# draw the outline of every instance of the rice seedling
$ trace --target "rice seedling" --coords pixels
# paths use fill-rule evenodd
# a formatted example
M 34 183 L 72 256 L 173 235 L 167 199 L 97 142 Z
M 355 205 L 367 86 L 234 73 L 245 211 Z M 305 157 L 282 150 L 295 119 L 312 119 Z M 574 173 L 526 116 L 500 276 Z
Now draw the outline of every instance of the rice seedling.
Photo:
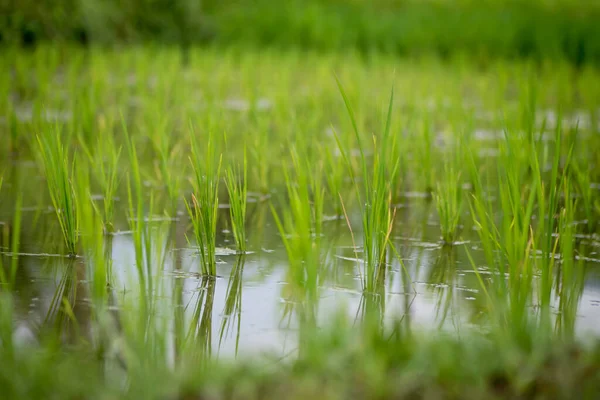
M 556 320 L 556 326 L 557 330 L 561 335 L 569 340 L 573 340 L 575 333 L 575 327 L 578 307 L 584 288 L 586 273 L 585 267 L 581 259 L 576 262 L 575 253 L 575 242 L 574 237 L 575 231 L 574 218 L 577 202 L 572 200 L 570 185 L 565 177 L 563 185 L 563 194 L 565 201 L 565 205 L 560 214 L 558 226 L 559 234 L 560 263 L 556 285 L 556 293 L 558 297 L 558 305 L 559 313 Z
M 246 228 L 247 189 L 247 162 L 245 153 L 244 151 L 243 166 L 240 172 L 240 167 L 228 167 L 225 172 L 225 182 L 228 192 L 230 212 L 230 216 L 233 234 L 238 251 L 243 254 L 246 250 L 246 236 L 245 232 Z
M 347 177 L 347 169 L 343 159 L 340 157 L 336 157 L 329 145 L 321 145 L 319 148 L 321 156 L 324 161 L 325 178 L 327 186 L 327 192 L 329 199 L 333 199 L 334 212 L 338 215 L 342 214 L 341 204 L 338 200 L 342 194 L 344 187 L 344 182 Z
M 114 217 L 115 199 L 120 180 L 119 167 L 119 162 L 122 149 L 115 144 L 113 134 L 105 131 L 104 134 L 99 135 L 95 147 L 95 151 L 92 155 L 84 140 L 80 135 L 79 142 L 87 156 L 88 162 L 97 167 L 95 168 L 90 168 L 100 186 L 102 193 L 102 205 L 101 209 L 105 233 L 112 233 L 114 230 Z
M 444 169 L 443 175 L 444 179 L 437 184 L 437 189 L 434 196 L 439 217 L 443 243 L 451 246 L 456 239 L 459 232 L 459 226 L 462 209 L 462 190 L 460 186 L 460 172 L 455 171 L 453 166 L 447 165 Z
M 186 201 L 186 206 L 192 222 L 196 242 L 199 248 L 201 259 L 201 270 L 204 275 L 216 276 L 216 258 L 215 254 L 216 242 L 216 229 L 218 206 L 218 193 L 222 156 L 215 157 L 215 145 L 213 133 L 209 133 L 205 149 L 205 154 L 202 155 L 192 129 L 190 134 L 191 146 L 191 161 L 194 172 L 194 179 L 193 184 L 194 192 L 192 196 L 191 204 Z
M 555 133 L 555 142 L 552 167 L 548 184 L 542 183 L 542 177 L 539 165 L 538 157 L 535 157 L 534 165 L 532 167 L 534 178 L 534 184 L 537 185 L 539 216 L 537 229 L 540 236 L 538 240 L 542 255 L 542 261 L 540 266 L 541 272 L 540 304 L 542 313 L 542 324 L 549 324 L 550 317 L 551 295 L 554 278 L 556 259 L 555 255 L 556 251 L 557 242 L 554 237 L 557 232 L 557 227 L 556 216 L 561 214 L 560 203 L 561 183 L 565 182 L 564 176 L 568 173 L 570 166 L 569 164 L 572 152 L 572 147 L 567 157 L 567 159 L 563 168 L 563 177 L 559 176 L 559 169 L 561 161 L 561 153 L 562 133 L 559 120 Z M 547 195 L 545 192 L 547 187 Z
M 40 157 L 42 161 L 49 192 L 62 233 L 66 247 L 67 253 L 72 256 L 76 254 L 77 250 L 78 236 L 78 219 L 76 201 L 72 179 L 75 168 L 75 162 L 70 160 L 61 139 L 61 133 L 57 126 L 56 128 L 42 135 L 37 136 Z
M 497 327 L 503 334 L 519 338 L 525 337 L 530 328 L 529 307 L 533 289 L 533 268 L 531 256 L 534 252 L 531 228 L 531 221 L 536 192 L 533 190 L 521 196 L 521 183 L 516 175 L 519 170 L 503 163 L 505 170 L 500 170 L 499 198 L 503 213 L 499 224 L 494 214 L 495 208 L 491 201 L 480 196 L 471 196 L 470 207 L 485 256 L 487 265 L 494 273 L 490 283 L 490 289 L 479 272 L 479 267 L 470 256 L 472 265 L 487 299 L 491 319 L 497 323 Z M 476 193 L 484 193 L 481 176 L 475 165 L 471 155 L 471 168 Z
M 582 163 L 576 160 L 572 160 L 575 161 L 571 164 L 570 173 L 576 185 L 576 193 L 581 197 L 580 206 L 583 210 L 583 215 L 585 216 L 587 231 L 590 232 L 595 232 L 598 222 L 598 215 L 599 217 L 597 206 L 600 204 L 596 198 L 591 180 L 591 171 L 589 171 L 587 166 L 582 165 Z
M 244 256 L 240 255 L 236 259 L 234 266 L 230 274 L 226 293 L 226 297 L 223 313 L 223 317 L 220 328 L 219 337 L 219 350 L 223 340 L 229 331 L 235 328 L 235 354 L 237 355 L 239 348 L 239 344 L 241 328 L 242 294 L 243 287 L 242 282 L 243 271 L 245 262 Z
M 364 269 L 362 273 L 363 290 L 367 292 L 374 292 L 377 285 L 381 283 L 385 276 L 386 258 L 388 242 L 393 226 L 393 214 L 391 208 L 392 195 L 394 191 L 399 165 L 399 160 L 392 157 L 396 143 L 396 136 L 390 134 L 390 128 L 393 104 L 393 90 L 390 97 L 386 122 L 380 144 L 374 135 L 373 142 L 374 147 L 373 158 L 371 162 L 367 159 L 354 114 L 340 81 L 338 86 L 346 107 L 359 148 L 360 156 L 361 175 L 363 188 L 361 190 L 351 164 L 347 149 L 344 149 L 338 136 L 338 143 L 342 157 L 346 160 L 355 188 L 359 201 L 362 218 L 362 226 L 364 253 Z
M 76 173 L 78 185 L 77 192 L 80 220 L 81 234 L 80 238 L 82 250 L 87 270 L 86 274 L 88 278 L 92 303 L 93 303 L 95 312 L 100 314 L 107 302 L 108 293 L 108 289 L 111 273 L 111 260 L 107 258 L 104 241 L 104 225 L 99 211 L 94 205 L 90 192 L 90 185 L 88 172 L 90 166 L 83 160 L 79 158 L 78 163 L 79 167 Z
M 156 134 L 151 136 L 153 147 L 158 156 L 158 168 L 159 182 L 165 185 L 167 190 L 168 204 L 167 213 L 172 217 L 176 216 L 181 189 L 181 177 L 185 171 L 178 163 L 181 157 L 180 143 L 176 142 L 173 136 L 165 134 L 168 124 L 165 120 L 158 129 Z
M 141 176 L 139 169 L 139 161 L 135 145 L 128 133 L 124 121 L 123 126 L 126 137 L 126 145 L 129 157 L 130 169 L 127 180 L 129 221 L 130 226 L 132 233 L 135 251 L 135 264 L 138 276 L 141 301 L 141 319 L 147 318 L 151 314 L 154 289 L 153 285 L 152 252 L 152 237 L 149 225 L 149 218 L 151 214 L 146 215 L 144 205 L 144 199 Z M 149 210 L 151 211 L 153 207 L 153 197 L 151 193 Z
M 292 297 L 301 303 L 308 302 L 307 314 L 300 315 L 302 319 L 310 320 L 314 319 L 314 307 L 316 303 L 319 281 L 322 223 L 323 201 L 323 190 L 320 182 L 310 170 L 308 166 L 303 163 L 297 152 L 293 147 L 291 154 L 293 169 L 293 176 L 284 168 L 287 185 L 287 207 L 283 207 L 281 218 L 273 204 L 271 204 L 271 210 L 288 256 L 290 279 L 292 287 Z
M 287 283 L 282 296 L 287 299 L 283 312 L 282 320 L 287 317 L 290 322 L 294 311 L 298 317 L 300 333 L 300 351 L 302 352 L 309 333 L 314 329 L 318 312 L 319 294 L 320 286 L 324 278 L 323 225 L 324 190 L 321 174 L 321 165 L 310 165 L 310 160 L 293 145 L 290 152 L 291 160 L 291 172 L 286 164 L 283 168 L 286 184 L 286 199 L 280 199 L 279 213 L 272 202 L 271 209 L 278 231 L 282 239 L 286 252 L 289 266 L 287 270 Z M 307 149 L 300 143 L 301 149 Z

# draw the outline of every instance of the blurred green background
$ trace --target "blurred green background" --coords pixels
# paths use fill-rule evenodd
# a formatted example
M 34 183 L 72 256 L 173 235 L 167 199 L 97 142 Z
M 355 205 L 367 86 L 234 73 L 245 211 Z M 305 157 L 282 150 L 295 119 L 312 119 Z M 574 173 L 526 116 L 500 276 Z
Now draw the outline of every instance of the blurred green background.
M 465 55 L 484 60 L 491 58 L 563 58 L 575 64 L 600 63 L 600 0 L 367 0 L 61 0 L 0 0 L 0 42 L 4 45 L 30 45 L 46 41 L 55 41 L 104 44 L 150 42 L 183 44 L 265 46 L 286 48 L 293 47 L 327 51 L 355 49 L 363 54 L 374 51 L 406 55 L 433 54 L 443 57 Z

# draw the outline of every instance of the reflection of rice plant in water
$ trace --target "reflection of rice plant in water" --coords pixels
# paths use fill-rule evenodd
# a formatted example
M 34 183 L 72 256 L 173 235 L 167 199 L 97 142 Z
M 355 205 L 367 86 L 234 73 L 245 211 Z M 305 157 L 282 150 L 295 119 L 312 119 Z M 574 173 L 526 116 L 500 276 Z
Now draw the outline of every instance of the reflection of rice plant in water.
M 208 276 L 203 276 L 201 280 L 200 286 L 197 292 L 197 296 L 186 340 L 186 346 L 194 352 L 197 351 L 196 355 L 207 359 L 212 355 L 212 322 L 215 287 L 215 281 L 214 277 Z
M 80 219 L 81 243 L 82 251 L 87 269 L 87 278 L 89 282 L 90 289 L 91 301 L 94 306 L 94 311 L 99 314 L 103 312 L 106 304 L 111 272 L 111 260 L 107 258 L 104 231 L 106 224 L 103 220 L 100 211 L 94 205 L 90 191 L 90 185 L 88 173 L 89 169 L 88 164 L 83 160 L 79 160 L 78 164 L 80 167 L 76 172 L 78 185 L 77 189 L 78 207 Z
M 57 128 L 53 130 L 37 137 L 39 146 L 40 154 L 44 169 L 47 183 L 50 195 L 60 226 L 68 253 L 70 255 L 75 255 L 78 238 L 78 220 L 76 206 L 76 200 L 73 187 L 73 182 L 72 178 L 75 167 L 75 163 L 71 162 L 61 140 L 61 132 Z

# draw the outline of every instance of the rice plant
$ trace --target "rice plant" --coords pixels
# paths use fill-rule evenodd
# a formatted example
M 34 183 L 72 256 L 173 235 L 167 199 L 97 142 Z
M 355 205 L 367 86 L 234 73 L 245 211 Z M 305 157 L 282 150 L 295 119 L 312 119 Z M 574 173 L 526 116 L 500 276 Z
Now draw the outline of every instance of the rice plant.
M 570 184 L 566 179 L 563 184 L 563 196 L 565 200 L 565 205 L 560 214 L 558 225 L 559 234 L 558 238 L 560 254 L 560 262 L 558 276 L 555 290 L 558 297 L 558 306 L 559 312 L 556 321 L 556 327 L 559 334 L 568 340 L 573 340 L 575 333 L 575 328 L 577 317 L 578 308 L 584 289 L 586 274 L 586 268 L 582 260 L 576 261 L 576 253 L 574 236 L 576 229 L 573 223 L 577 202 L 572 199 Z
M 242 169 L 230 166 L 225 170 L 225 182 L 228 192 L 230 212 L 230 216 L 233 234 L 238 251 L 243 254 L 246 250 L 246 219 L 247 197 L 247 162 L 245 153 L 244 151 L 243 165 Z
M 362 273 L 363 290 L 367 292 L 374 292 L 377 285 L 381 283 L 385 277 L 386 259 L 389 238 L 393 227 L 392 196 L 397 184 L 396 180 L 400 161 L 395 155 L 396 141 L 396 135 L 390 134 L 391 121 L 393 105 L 393 90 L 388 105 L 387 117 L 383 133 L 379 142 L 377 137 L 373 135 L 373 158 L 370 162 L 366 155 L 354 114 L 347 97 L 341 84 L 338 79 L 338 86 L 346 107 L 359 148 L 362 191 L 355 175 L 348 153 L 337 136 L 340 151 L 348 166 L 359 201 L 362 218 L 362 228 L 364 252 L 364 269 Z
M 158 165 L 157 172 L 159 176 L 159 182 L 167 188 L 168 204 L 167 214 L 174 218 L 176 216 L 181 189 L 181 177 L 185 171 L 178 163 L 182 157 L 180 143 L 176 141 L 176 137 L 166 133 L 167 125 L 164 121 L 151 138 L 153 147 L 158 156 Z
M 85 144 L 85 140 L 79 136 L 79 143 L 87 156 L 88 162 L 97 167 L 95 168 L 90 168 L 100 186 L 102 193 L 102 206 L 99 207 L 102 212 L 103 223 L 105 232 L 110 233 L 114 231 L 114 213 L 116 193 L 120 182 L 119 163 L 122 149 L 115 144 L 114 138 L 111 132 L 106 132 L 98 136 L 95 148 L 95 152 L 92 154 Z
M 434 196 L 439 218 L 443 242 L 448 245 L 452 245 L 456 239 L 459 232 L 459 227 L 462 210 L 462 190 L 460 186 L 460 172 L 456 172 L 452 166 L 446 166 L 443 173 L 443 180 L 437 183 L 437 188 Z
M 190 159 L 194 173 L 193 187 L 194 191 L 191 202 L 186 201 L 186 206 L 192 222 L 196 242 L 199 248 L 201 259 L 201 272 L 205 275 L 216 276 L 216 258 L 215 254 L 216 242 L 216 229 L 218 210 L 218 194 L 222 156 L 215 157 L 215 144 L 212 132 L 208 136 L 204 154 L 202 154 L 192 129 L 190 136 L 191 146 L 191 155 Z
M 283 169 L 286 182 L 286 199 L 280 206 L 281 211 L 277 211 L 275 205 L 271 204 L 271 209 L 274 219 L 285 248 L 289 265 L 288 272 L 288 291 L 284 296 L 289 300 L 284 311 L 284 316 L 291 317 L 294 308 L 300 319 L 301 330 L 313 328 L 315 323 L 318 310 L 318 294 L 320 285 L 323 279 L 322 250 L 322 242 L 324 191 L 319 168 L 308 164 L 305 157 L 299 156 L 297 148 L 293 147 L 290 152 L 293 170 L 289 171 L 286 165 Z
M 153 194 L 150 195 L 148 210 L 145 209 L 144 194 L 141 176 L 139 168 L 139 161 L 136 148 L 132 138 L 130 137 L 125 124 L 123 120 L 123 128 L 125 133 L 126 145 L 129 156 L 130 168 L 127 180 L 129 224 L 132 232 L 133 241 L 135 252 L 135 264 L 138 276 L 141 304 L 140 322 L 144 328 L 144 332 L 148 329 L 153 307 L 153 295 L 155 291 L 154 282 L 153 263 L 153 245 L 152 240 L 153 236 L 150 227 L 150 223 L 151 213 L 153 209 Z
M 78 226 L 79 222 L 77 212 L 76 198 L 73 186 L 73 172 L 75 168 L 74 160 L 70 162 L 68 154 L 61 140 L 60 129 L 56 128 L 51 131 L 36 137 L 39 145 L 39 151 L 43 166 L 50 195 L 63 236 L 66 247 L 67 253 L 72 256 L 76 254 L 77 250 L 78 236 Z

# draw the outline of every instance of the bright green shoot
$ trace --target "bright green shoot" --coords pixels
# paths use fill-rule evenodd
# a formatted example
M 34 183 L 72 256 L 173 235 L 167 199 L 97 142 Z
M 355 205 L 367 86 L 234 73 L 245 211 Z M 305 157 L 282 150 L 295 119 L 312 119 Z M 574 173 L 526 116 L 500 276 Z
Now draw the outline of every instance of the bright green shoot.
M 69 161 L 69 157 L 62 143 L 60 132 L 58 128 L 37 137 L 40 153 L 51 198 L 60 226 L 64 239 L 68 255 L 76 255 L 78 237 L 78 222 L 76 199 L 73 187 L 73 182 L 72 178 L 75 167 L 75 163 Z
M 246 238 L 245 229 L 247 201 L 247 161 L 245 152 L 244 151 L 243 166 L 240 172 L 240 167 L 228 167 L 225 172 L 225 181 L 229 197 L 230 215 L 234 238 L 239 252 L 242 253 L 246 251 Z
M 201 272 L 205 275 L 216 276 L 216 230 L 218 211 L 218 194 L 222 155 L 216 156 L 214 139 L 212 133 L 208 137 L 205 154 L 201 154 L 199 146 L 192 130 L 190 137 L 192 148 L 191 162 L 194 172 L 192 203 L 186 202 L 186 206 L 191 219 L 196 240 L 201 255 Z

